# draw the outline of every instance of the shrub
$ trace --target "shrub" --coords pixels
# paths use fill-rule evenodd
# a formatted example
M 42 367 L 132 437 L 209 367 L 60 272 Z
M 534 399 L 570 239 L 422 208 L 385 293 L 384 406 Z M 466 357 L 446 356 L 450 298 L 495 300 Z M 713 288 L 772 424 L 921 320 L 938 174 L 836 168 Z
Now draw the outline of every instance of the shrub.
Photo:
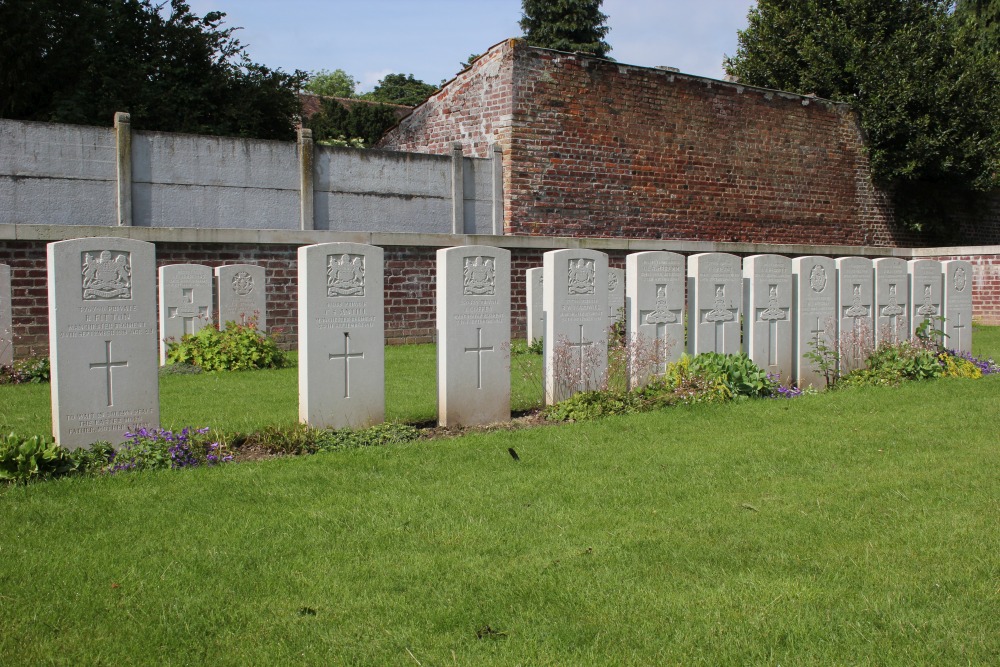
M 734 396 L 759 397 L 772 395 L 778 384 L 768 376 L 766 371 L 758 366 L 745 354 L 727 355 L 707 351 L 696 356 L 690 362 L 690 372 L 696 375 L 700 375 L 710 382 L 720 382 Z
M 168 342 L 167 360 L 168 364 L 191 364 L 207 371 L 246 370 L 281 367 L 286 362 L 286 354 L 279 348 L 275 339 L 270 335 L 256 330 L 256 315 L 245 323 L 227 322 L 225 329 L 220 331 L 216 326 L 206 326 L 194 334 L 186 334 L 178 341 Z
M 68 450 L 62 448 L 49 438 L 38 436 L 23 438 L 12 434 L 0 439 L 0 480 L 23 483 L 70 474 L 79 466 Z
M 208 435 L 209 428 L 194 429 L 185 428 L 178 432 L 162 429 L 149 429 L 143 428 L 134 433 L 126 433 L 128 440 L 115 453 L 109 464 L 107 471 L 113 473 L 138 470 L 175 469 L 205 465 L 216 465 L 232 461 L 233 456 L 226 446 Z
M 50 361 L 48 356 L 40 356 L 15 361 L 12 365 L 0 367 L 0 384 L 45 383 L 50 382 Z

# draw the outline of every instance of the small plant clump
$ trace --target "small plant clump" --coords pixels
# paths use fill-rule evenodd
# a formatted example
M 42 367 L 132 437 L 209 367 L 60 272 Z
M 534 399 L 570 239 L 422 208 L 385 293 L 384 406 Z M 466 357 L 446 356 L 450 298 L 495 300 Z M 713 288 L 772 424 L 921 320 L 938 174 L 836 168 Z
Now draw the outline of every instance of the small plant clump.
M 24 359 L 15 360 L 13 364 L 0 367 L 0 384 L 48 383 L 50 379 L 50 361 L 48 356 L 37 356 Z
M 111 457 L 107 471 L 112 474 L 126 471 L 187 468 L 203 465 L 212 466 L 230 462 L 234 458 L 232 452 L 223 444 L 209 436 L 210 428 L 195 429 L 186 427 L 177 432 L 164 429 L 150 429 L 142 428 L 125 434 L 128 439 Z
M 259 331 L 257 327 L 257 315 L 241 323 L 229 321 L 223 330 L 214 325 L 205 327 L 193 334 L 186 334 L 178 341 L 168 341 L 167 364 L 188 364 L 206 371 L 222 371 L 279 368 L 286 363 L 286 353 L 280 349 L 276 340 L 272 335 Z

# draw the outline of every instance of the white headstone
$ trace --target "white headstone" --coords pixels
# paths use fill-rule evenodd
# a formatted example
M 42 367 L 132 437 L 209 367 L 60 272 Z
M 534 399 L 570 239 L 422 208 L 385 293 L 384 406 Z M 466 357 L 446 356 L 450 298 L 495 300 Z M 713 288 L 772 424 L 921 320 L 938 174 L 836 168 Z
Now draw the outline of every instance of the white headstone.
M 946 336 L 945 344 L 947 348 L 972 354 L 972 330 L 973 304 L 972 300 L 973 278 L 973 268 L 970 262 L 963 260 L 951 260 L 943 262 L 944 276 L 944 310 L 945 318 L 943 330 Z
M 838 330 L 841 365 L 841 372 L 847 372 L 859 368 L 870 353 L 874 345 L 874 323 L 873 319 L 874 299 L 874 277 L 872 260 L 860 257 L 836 258 L 838 286 Z
M 695 355 L 705 352 L 716 352 L 724 354 L 738 354 L 741 348 L 740 331 L 740 317 L 742 310 L 742 265 L 739 257 L 724 253 L 702 253 L 689 256 L 687 264 L 688 286 L 688 352 Z
M 244 324 L 256 316 L 256 329 L 261 332 L 266 331 L 266 277 L 264 267 L 258 265 L 242 264 L 220 266 L 215 268 L 216 292 L 218 303 L 218 322 L 220 330 L 224 330 L 228 321 Z
M 12 303 L 11 276 L 10 266 L 0 264 L 0 366 L 6 366 L 13 363 Z
M 155 268 L 155 249 L 152 243 L 128 239 L 96 237 L 49 243 L 47 247 L 47 265 L 53 432 L 58 443 L 64 447 L 75 448 L 99 441 L 123 442 L 126 431 L 157 426 L 159 421 Z
M 437 250 L 437 286 L 436 297 L 438 361 L 438 420 L 440 425 L 449 427 L 509 421 L 510 417 L 510 251 L 488 246 L 463 246 Z
M 299 420 L 317 428 L 361 428 L 384 421 L 384 251 L 379 247 L 352 243 L 325 243 L 298 248 Z
M 609 327 L 615 325 L 618 321 L 624 317 L 626 282 L 625 269 L 608 268 L 608 320 L 607 324 Z
M 655 368 L 643 368 L 635 365 L 630 370 L 630 387 L 636 387 L 646 383 L 651 373 L 663 373 L 667 363 L 677 360 L 684 351 L 685 260 L 682 255 L 664 251 L 651 251 L 631 254 L 626 257 L 626 307 L 627 335 L 634 353 L 644 350 L 649 343 L 653 345 Z
M 909 338 L 908 314 L 909 310 L 909 283 L 906 260 L 898 258 L 880 258 L 873 260 L 875 287 L 875 342 L 877 346 L 884 343 L 893 344 Z
M 211 267 L 197 264 L 173 264 L 160 266 L 159 274 L 160 365 L 166 364 L 168 342 L 179 341 L 183 335 L 196 333 L 210 323 L 213 303 L 213 272 Z
M 597 389 L 603 381 L 607 366 L 607 256 L 604 252 L 582 249 L 546 251 L 543 258 L 544 278 L 543 287 L 546 324 L 544 369 L 546 404 L 551 405 L 567 398 L 579 391 Z
M 534 340 L 544 338 L 543 291 L 543 268 L 539 267 L 526 270 L 526 300 L 527 322 L 527 340 L 530 344 Z
M 910 320 L 911 334 L 915 334 L 918 329 L 924 322 L 928 322 L 927 328 L 928 332 L 942 330 L 942 319 L 943 313 L 942 304 L 943 277 L 941 261 L 925 259 L 922 260 L 909 260 L 908 265 L 908 270 L 910 281 L 910 299 L 911 315 Z
M 793 371 L 793 328 L 792 321 L 794 316 L 791 261 L 788 257 L 770 254 L 752 255 L 744 259 L 744 351 L 757 365 L 771 374 L 778 374 L 783 381 L 791 379 Z
M 805 256 L 792 259 L 793 285 L 793 307 L 795 314 L 793 321 L 793 336 L 795 343 L 795 352 L 793 356 L 794 376 L 798 387 L 803 388 L 811 386 L 819 388 L 826 386 L 826 379 L 816 361 L 805 356 L 825 347 L 833 353 L 837 345 L 837 305 L 836 266 L 833 259 L 820 256 Z

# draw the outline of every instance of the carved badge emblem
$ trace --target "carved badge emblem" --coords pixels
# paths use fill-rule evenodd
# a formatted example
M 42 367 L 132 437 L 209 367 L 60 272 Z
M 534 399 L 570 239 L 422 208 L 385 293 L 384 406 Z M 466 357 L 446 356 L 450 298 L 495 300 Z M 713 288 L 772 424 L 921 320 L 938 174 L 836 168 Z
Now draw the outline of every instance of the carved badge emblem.
M 892 317 L 900 315 L 903 313 L 903 308 L 898 304 L 897 293 L 897 288 L 896 284 L 889 284 L 889 301 L 887 305 L 882 308 L 881 314 L 885 317 Z
M 613 292 L 617 288 L 619 284 L 619 278 L 616 272 L 612 271 L 609 271 L 608 278 L 608 286 L 609 292 Z
M 569 260 L 568 267 L 568 294 L 572 295 L 595 294 L 595 289 L 596 271 L 595 260 L 582 258 L 578 260 Z
M 924 285 L 923 294 L 923 303 L 917 310 L 918 314 L 925 317 L 936 316 L 937 314 L 937 307 L 932 302 L 932 289 L 931 285 Z
M 82 276 L 83 300 L 131 299 L 131 276 L 130 253 L 113 253 L 108 250 L 103 250 L 96 256 L 90 252 L 82 253 Z
M 646 324 L 669 324 L 676 323 L 678 319 L 677 315 L 668 309 L 666 290 L 666 285 L 657 285 L 657 291 L 655 303 L 655 309 L 647 314 L 644 319 Z
M 327 297 L 364 296 L 365 292 L 364 285 L 365 274 L 364 255 L 343 254 L 341 255 L 328 255 L 327 260 Z
M 954 274 L 954 283 L 956 291 L 961 292 L 966 288 L 967 282 L 967 277 L 965 269 L 961 267 L 957 267 Z
M 489 257 L 477 256 L 464 257 L 463 282 L 463 295 L 495 295 L 495 260 Z
M 715 299 L 714 302 L 714 308 L 705 315 L 705 321 L 710 322 L 722 322 L 733 321 L 735 318 L 734 312 L 730 309 L 726 308 L 725 299 L 725 285 L 716 285 Z
M 240 271 L 235 273 L 232 279 L 232 287 L 235 293 L 240 296 L 245 296 L 251 293 L 255 287 L 253 278 L 251 274 L 245 271 Z
M 785 319 L 786 315 L 785 310 L 779 307 L 778 302 L 777 285 L 769 285 L 769 296 L 768 307 L 760 312 L 760 320 L 765 321 L 775 321 Z
M 869 313 L 868 307 L 862 304 L 861 288 L 861 284 L 853 284 L 853 290 L 852 305 L 846 309 L 845 314 L 847 317 L 856 318 L 867 317 Z
M 822 292 L 825 288 L 827 284 L 827 273 L 822 265 L 817 264 L 812 269 L 810 273 L 809 280 L 810 288 L 815 292 Z

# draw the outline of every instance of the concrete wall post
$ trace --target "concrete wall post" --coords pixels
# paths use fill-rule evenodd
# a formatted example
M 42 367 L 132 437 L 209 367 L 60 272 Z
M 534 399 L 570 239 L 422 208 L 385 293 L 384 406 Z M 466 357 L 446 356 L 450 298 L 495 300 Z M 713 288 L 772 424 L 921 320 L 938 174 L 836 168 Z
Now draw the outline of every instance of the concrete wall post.
M 311 129 L 302 128 L 298 130 L 298 140 L 300 183 L 300 230 L 313 230 L 315 226 L 314 201 L 314 146 Z
M 131 148 L 132 138 L 131 133 L 130 114 L 123 112 L 115 112 L 114 123 L 116 144 L 117 214 L 116 225 L 121 226 L 132 226 L 132 152 Z
M 453 142 L 451 154 L 452 160 L 452 196 L 453 200 L 452 223 L 452 234 L 465 234 L 464 207 L 464 160 L 461 142 Z
M 504 234 L 504 210 L 503 187 L 503 156 L 502 149 L 499 144 L 492 144 L 490 154 L 492 165 L 492 234 L 498 236 Z

